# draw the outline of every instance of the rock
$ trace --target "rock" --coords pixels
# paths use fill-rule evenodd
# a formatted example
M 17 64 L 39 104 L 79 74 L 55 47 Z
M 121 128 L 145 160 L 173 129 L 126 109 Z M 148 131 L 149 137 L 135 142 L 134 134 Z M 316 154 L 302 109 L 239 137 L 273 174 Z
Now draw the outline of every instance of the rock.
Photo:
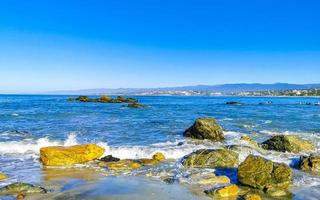
M 258 143 L 254 141 L 248 136 L 243 136 L 239 139 L 243 141 L 244 141 L 250 145 L 255 147 L 259 147 Z
M 249 155 L 245 160 L 245 161 L 240 164 L 238 168 L 238 178 L 240 183 L 244 185 L 259 189 L 264 190 L 272 188 L 282 188 L 287 189 L 290 184 L 292 183 L 292 179 L 293 175 L 292 171 L 287 165 L 273 162 L 262 157 L 258 156 Z
M 312 154 L 309 156 L 302 156 L 300 159 L 300 169 L 307 172 L 314 172 L 319 173 L 320 171 L 320 155 Z
M 131 170 L 135 169 L 140 168 L 143 166 L 138 162 L 133 160 L 125 159 L 115 162 L 100 162 L 99 165 L 101 167 L 106 167 L 110 170 Z
M 226 102 L 227 105 L 242 105 L 242 103 L 233 101 L 229 101 L 231 102 Z
M 258 147 L 252 146 L 233 145 L 230 145 L 226 147 L 228 149 L 236 152 L 240 154 L 241 153 L 246 153 L 247 155 L 252 154 L 254 154 L 259 153 L 263 155 L 267 155 L 269 152 L 266 150 Z
M 26 196 L 27 195 L 21 193 L 17 195 L 16 198 L 17 200 L 21 200 L 25 198 Z
M 198 118 L 193 125 L 184 132 L 184 136 L 187 137 L 189 137 L 197 139 L 206 139 L 214 141 L 220 141 L 224 139 L 223 129 L 221 127 L 216 121 L 214 118 Z
M 167 177 L 163 179 L 164 182 L 168 184 L 173 184 L 175 182 L 175 178 L 173 177 Z
M 145 105 L 140 104 L 136 103 L 131 103 L 127 105 L 127 107 L 132 108 L 145 108 Z
M 159 152 L 158 152 L 154 154 L 152 158 L 156 160 L 161 161 L 165 160 L 165 158 L 164 154 L 163 154 Z
M 256 194 L 249 193 L 245 195 L 244 194 L 243 200 L 262 200 L 261 196 Z
M 238 164 L 239 155 L 236 153 L 227 149 L 201 149 L 184 157 L 182 163 L 185 167 L 204 168 L 232 168 L 237 166 Z
M 298 153 L 302 151 L 311 151 L 314 149 L 314 145 L 310 142 L 306 140 L 302 139 L 297 136 L 293 135 L 275 135 L 277 136 L 272 136 L 271 138 L 261 144 L 262 148 L 269 150 L 273 150 L 283 152 L 287 152 Z
M 239 189 L 237 185 L 229 185 L 220 188 L 207 190 L 204 192 L 209 196 L 215 199 L 218 198 L 230 198 L 234 197 L 236 199 L 237 196 L 239 192 Z
M 74 100 L 76 100 L 82 102 L 90 102 L 91 100 L 89 97 L 85 96 L 79 96 L 79 97 Z
M 1 188 L 0 189 L 0 194 L 3 195 L 21 194 L 40 193 L 47 193 L 47 190 L 42 187 L 33 185 L 32 184 L 17 182 L 18 183 L 13 183 L 9 185 L 5 186 Z
M 215 177 L 205 178 L 199 181 L 198 180 L 198 184 L 205 185 L 223 184 L 228 184 L 230 183 L 230 179 L 226 176 L 217 176 Z
M 0 180 L 3 180 L 8 178 L 8 176 L 6 174 L 0 173 Z
M 136 99 L 132 98 L 128 98 L 121 96 L 119 96 L 115 99 L 118 101 L 124 103 L 136 103 L 139 101 Z
M 40 158 L 43 164 L 49 166 L 60 166 L 77 164 L 81 164 L 97 159 L 103 155 L 105 150 L 101 147 L 94 144 L 85 144 L 81 145 L 77 145 L 66 147 L 62 146 L 58 146 L 46 147 L 40 149 Z
M 104 157 L 99 159 L 100 161 L 107 162 L 113 162 L 120 161 L 120 159 L 112 156 L 113 155 L 108 155 Z
M 111 99 L 109 96 L 103 95 L 101 96 L 100 97 L 99 101 L 102 102 L 109 102 Z
M 287 196 L 289 197 L 293 195 L 286 189 L 281 189 L 273 188 L 269 188 L 271 189 L 267 189 L 266 192 L 269 196 L 274 197 L 282 197 Z

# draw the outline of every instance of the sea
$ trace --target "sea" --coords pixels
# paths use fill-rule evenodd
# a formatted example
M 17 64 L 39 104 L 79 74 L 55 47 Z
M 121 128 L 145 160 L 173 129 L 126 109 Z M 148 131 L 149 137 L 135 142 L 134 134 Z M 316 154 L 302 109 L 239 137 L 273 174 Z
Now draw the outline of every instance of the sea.
M 320 107 L 316 103 L 320 102 L 320 98 L 302 97 L 246 97 L 224 96 L 215 97 L 193 96 L 129 96 L 137 99 L 148 107 L 140 109 L 129 108 L 122 104 L 69 102 L 66 98 L 74 96 L 52 95 L 0 95 L 0 172 L 7 174 L 9 178 L 0 182 L 0 187 L 15 182 L 23 182 L 42 185 L 48 180 L 48 174 L 39 161 L 39 151 L 41 147 L 61 145 L 66 146 L 87 143 L 95 143 L 105 148 L 106 154 L 123 159 L 149 158 L 156 152 L 160 152 L 173 161 L 154 169 L 149 169 L 132 172 L 126 172 L 126 176 L 140 176 L 151 172 L 159 174 L 168 171 L 188 185 L 189 178 L 184 178 L 186 173 L 180 163 L 184 156 L 198 149 L 205 148 L 220 148 L 225 145 L 242 144 L 241 136 L 247 135 L 257 142 L 262 142 L 276 134 L 292 134 L 311 141 L 316 145 L 315 154 L 320 150 Z M 191 126 L 196 119 L 202 117 L 214 117 L 225 131 L 225 143 L 214 143 L 209 141 L 199 142 L 183 137 L 184 130 Z M 292 199 L 319 199 L 320 191 L 320 177 L 312 174 L 302 172 L 293 167 L 294 175 L 294 182 L 291 188 Z M 285 163 L 291 166 L 295 165 L 302 154 L 296 154 L 271 152 L 263 156 L 273 161 Z M 112 180 L 121 175 L 113 184 L 118 185 L 123 182 L 129 184 L 132 179 L 124 180 L 122 175 L 112 174 Z M 59 193 L 74 189 L 78 184 L 72 184 L 59 189 Z M 240 162 L 245 159 L 248 153 L 244 151 L 240 156 Z M 148 184 L 148 180 L 143 179 L 142 183 L 151 186 L 154 182 Z M 232 101 L 241 103 L 236 105 L 225 104 Z M 163 186 L 165 187 L 180 187 L 178 182 L 176 186 Z M 105 172 L 105 177 L 109 176 L 109 172 Z M 110 192 L 110 199 L 114 194 Z M 86 199 L 95 199 L 91 196 Z M 127 199 L 132 199 L 129 194 Z M 192 198 L 197 199 L 194 195 Z M 111 179 L 108 183 L 112 183 Z

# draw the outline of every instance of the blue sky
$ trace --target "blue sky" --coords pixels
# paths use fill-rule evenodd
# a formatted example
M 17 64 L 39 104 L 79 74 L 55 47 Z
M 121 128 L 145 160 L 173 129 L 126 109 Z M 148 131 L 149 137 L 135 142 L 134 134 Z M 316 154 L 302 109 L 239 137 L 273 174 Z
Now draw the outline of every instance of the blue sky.
M 297 83 L 313 83 L 320 82 L 320 1 L 316 0 L 199 0 L 99 0 L 86 1 L 74 0 L 58 0 L 52 1 L 38 0 L 1 0 L 0 5 L 0 92 L 29 92 L 68 89 L 136 87 L 158 87 L 209 84 L 237 83 L 242 82 L 251 83 L 255 82 L 266 83 L 282 82 Z

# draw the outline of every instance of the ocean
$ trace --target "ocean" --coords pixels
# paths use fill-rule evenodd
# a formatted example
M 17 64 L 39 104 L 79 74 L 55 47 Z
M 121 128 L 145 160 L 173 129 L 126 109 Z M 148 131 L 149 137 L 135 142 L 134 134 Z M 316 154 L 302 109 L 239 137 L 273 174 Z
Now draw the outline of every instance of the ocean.
M 312 104 L 319 102 L 320 98 L 296 97 L 226 97 L 144 96 L 132 96 L 148 107 L 141 109 L 127 108 L 122 104 L 69 102 L 65 99 L 71 96 L 27 95 L 0 95 L 0 171 L 8 175 L 9 179 L 0 182 L 0 187 L 17 181 L 43 185 L 47 180 L 48 173 L 44 170 L 39 161 L 39 149 L 46 146 L 61 145 L 70 145 L 86 143 L 96 143 L 106 149 L 106 155 L 110 154 L 119 158 L 150 158 L 154 152 L 162 152 L 171 162 L 152 169 L 143 169 L 125 174 L 127 176 L 140 176 L 151 172 L 160 174 L 165 171 L 169 171 L 182 179 L 186 173 L 179 164 L 182 157 L 198 149 L 205 148 L 218 148 L 224 145 L 241 144 L 240 136 L 247 135 L 257 142 L 262 142 L 275 134 L 293 134 L 312 141 L 317 146 L 316 153 L 320 148 L 320 107 Z M 222 144 L 209 142 L 197 143 L 183 137 L 183 131 L 192 125 L 195 120 L 200 117 L 214 117 L 225 130 L 226 141 Z M 294 184 L 291 190 L 293 195 L 292 199 L 317 199 L 320 194 L 320 177 L 316 176 L 294 169 Z M 264 156 L 276 162 L 281 162 L 291 165 L 299 158 L 301 154 L 277 153 L 272 152 Z M 230 101 L 240 102 L 242 105 L 225 105 Z M 73 190 L 76 184 L 69 187 L 65 187 L 65 191 Z M 244 160 L 247 154 L 240 155 L 240 160 Z M 173 186 L 182 187 L 177 190 L 184 190 L 184 186 Z M 106 177 L 111 174 L 103 172 Z M 184 184 L 188 185 L 187 177 Z M 122 177 L 119 181 L 125 182 Z M 197 199 L 196 195 L 192 198 Z M 150 180 L 145 180 L 140 183 Z

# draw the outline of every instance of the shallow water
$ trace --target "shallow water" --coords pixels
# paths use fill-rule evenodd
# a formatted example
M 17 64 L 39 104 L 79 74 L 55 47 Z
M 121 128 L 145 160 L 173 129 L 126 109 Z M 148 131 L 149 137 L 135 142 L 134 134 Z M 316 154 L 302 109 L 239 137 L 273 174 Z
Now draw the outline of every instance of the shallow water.
M 187 176 L 189 172 L 184 170 L 179 164 L 179 159 L 185 155 L 197 149 L 204 148 L 218 148 L 226 144 L 240 144 L 239 138 L 244 134 L 248 134 L 259 143 L 274 134 L 296 134 L 313 141 L 317 146 L 317 152 L 320 148 L 320 106 L 305 105 L 305 103 L 312 103 L 319 102 L 320 98 L 246 97 L 152 97 L 142 96 L 136 97 L 144 104 L 149 106 L 144 109 L 132 109 L 124 107 L 120 104 L 108 104 L 69 102 L 65 100 L 68 96 L 38 96 L 0 95 L 0 159 L 1 163 L 0 170 L 9 175 L 10 179 L 0 182 L 0 185 L 5 185 L 11 182 L 20 181 L 38 184 L 45 184 L 48 172 L 42 168 L 38 160 L 39 156 L 39 149 L 44 146 L 57 145 L 70 145 L 84 143 L 97 143 L 105 147 L 107 154 L 122 158 L 137 158 L 150 157 L 154 153 L 159 151 L 174 160 L 156 167 L 130 172 L 125 175 L 136 175 L 150 173 L 159 174 L 167 172 L 188 182 Z M 182 137 L 183 131 L 192 124 L 195 119 L 204 116 L 211 116 L 216 118 L 226 131 L 226 139 L 225 144 L 205 142 L 200 144 L 195 143 Z M 317 192 L 320 188 L 320 178 L 296 170 L 293 189 L 294 199 L 315 199 Z M 263 156 L 278 162 L 283 162 L 292 165 L 301 155 L 277 153 L 273 152 Z M 226 101 L 238 101 L 244 105 L 225 105 Z M 247 156 L 245 150 L 240 156 L 242 160 Z M 106 175 L 113 175 L 108 172 L 100 172 Z M 183 145 L 177 146 L 180 141 Z

